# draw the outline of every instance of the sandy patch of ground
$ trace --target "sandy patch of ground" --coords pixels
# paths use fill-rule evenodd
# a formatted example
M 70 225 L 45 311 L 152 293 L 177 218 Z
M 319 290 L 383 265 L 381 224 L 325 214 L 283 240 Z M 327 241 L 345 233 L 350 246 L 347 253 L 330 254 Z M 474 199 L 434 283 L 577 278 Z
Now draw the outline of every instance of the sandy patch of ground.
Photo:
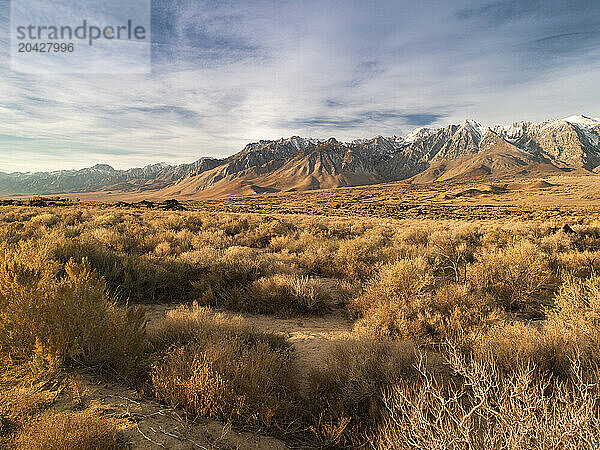
M 241 432 L 216 421 L 206 420 L 192 423 L 188 422 L 182 412 L 167 407 L 149 399 L 147 395 L 142 397 L 139 392 L 117 384 L 107 383 L 92 376 L 83 376 L 89 400 L 85 408 L 92 408 L 99 415 L 117 420 L 128 444 L 135 449 L 157 448 L 182 449 L 287 449 L 286 444 L 280 440 L 250 432 Z M 241 314 L 219 311 L 232 316 L 241 315 L 248 323 L 259 329 L 280 334 L 286 337 L 293 346 L 300 375 L 299 379 L 306 380 L 305 376 L 310 367 L 320 366 L 324 363 L 328 348 L 336 341 L 350 338 L 353 323 L 343 315 L 341 309 L 322 316 L 308 316 L 289 318 L 279 318 L 271 315 Z M 150 325 L 164 317 L 166 312 L 179 306 L 175 304 L 146 305 L 146 315 Z
M 177 449 L 282 449 L 288 448 L 281 440 L 249 432 L 239 432 L 224 424 L 209 420 L 190 423 L 181 412 L 161 405 L 146 398 L 140 399 L 140 394 L 134 390 L 115 384 L 100 382 L 94 377 L 84 376 L 83 380 L 87 390 L 86 397 L 90 399 L 87 407 L 95 411 L 97 415 L 113 419 L 117 421 L 128 445 L 135 449 L 156 449 L 160 448 Z
M 250 314 L 244 313 L 234 313 L 226 311 L 218 311 L 230 316 L 241 316 L 248 323 L 260 330 L 277 333 L 286 337 L 293 346 L 298 364 L 300 369 L 305 370 L 312 366 L 321 366 L 330 345 L 336 341 L 350 338 L 353 322 L 346 317 L 341 310 L 335 310 L 334 312 L 320 316 L 304 316 L 288 318 L 281 318 L 271 315 Z M 167 305 L 146 305 L 146 316 L 150 324 L 161 319 L 167 311 L 179 307 L 173 304 Z
M 333 313 L 322 316 L 291 318 L 287 319 L 277 318 L 272 316 L 247 314 L 242 315 L 247 322 L 262 330 L 278 333 L 286 336 L 293 345 L 300 368 L 305 369 L 311 366 L 322 366 L 329 346 L 336 341 L 346 339 L 350 337 L 353 323 L 343 315 L 340 310 Z

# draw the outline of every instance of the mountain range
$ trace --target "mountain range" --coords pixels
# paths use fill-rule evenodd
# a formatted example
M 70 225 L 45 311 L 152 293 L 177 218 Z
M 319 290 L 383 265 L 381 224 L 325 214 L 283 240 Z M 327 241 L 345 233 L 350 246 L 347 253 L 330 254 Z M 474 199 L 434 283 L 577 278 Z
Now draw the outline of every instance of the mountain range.
M 409 179 L 415 184 L 470 179 L 526 176 L 532 174 L 552 174 L 566 172 L 597 174 L 600 170 L 600 120 L 580 115 L 541 123 L 517 122 L 509 126 L 485 127 L 472 120 L 440 128 L 419 128 L 404 136 L 378 137 L 345 142 L 334 139 L 322 140 L 297 137 L 275 140 L 264 140 L 249 144 L 240 152 L 224 159 L 202 158 L 190 164 L 170 165 L 162 163 L 126 170 L 116 170 L 104 163 L 80 170 L 28 173 L 0 173 L 0 194 L 54 194 L 103 191 L 120 192 L 147 192 L 159 197 L 211 197 L 297 191 L 373 184 Z

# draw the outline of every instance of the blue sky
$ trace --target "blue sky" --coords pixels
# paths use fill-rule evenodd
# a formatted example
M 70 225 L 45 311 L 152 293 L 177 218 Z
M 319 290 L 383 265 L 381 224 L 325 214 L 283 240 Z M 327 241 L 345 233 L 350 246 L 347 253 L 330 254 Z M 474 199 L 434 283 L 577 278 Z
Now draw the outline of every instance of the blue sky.
M 161 161 L 172 163 L 190 162 L 202 156 L 227 156 L 240 150 L 247 142 L 296 135 L 347 140 L 378 135 L 402 135 L 419 126 L 440 126 L 472 118 L 486 125 L 523 120 L 538 121 L 580 114 L 600 117 L 600 1 L 562 1 L 490 0 L 478 1 L 315 1 L 257 0 L 233 1 L 153 0 L 152 5 L 152 73 L 144 75 L 29 75 L 10 72 L 8 48 L 9 7 L 6 0 L 0 6 L 1 43 L 0 66 L 0 171 L 77 168 L 105 162 L 121 169 Z

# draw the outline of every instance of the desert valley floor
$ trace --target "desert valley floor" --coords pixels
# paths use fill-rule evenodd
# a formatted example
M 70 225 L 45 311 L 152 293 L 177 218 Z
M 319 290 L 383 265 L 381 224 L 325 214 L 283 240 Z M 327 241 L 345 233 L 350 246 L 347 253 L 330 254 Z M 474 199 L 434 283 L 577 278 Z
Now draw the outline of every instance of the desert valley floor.
M 562 175 L 425 184 L 399 182 L 368 186 L 246 196 L 165 199 L 146 192 L 137 194 L 104 192 L 4 198 L 0 211 L 0 315 L 0 348 L 2 356 L 0 443 L 17 448 L 60 448 L 66 432 L 72 444 L 95 442 L 99 448 L 428 448 L 455 439 L 443 448 L 549 448 L 561 441 L 568 448 L 595 448 L 600 430 L 597 371 L 600 330 L 597 323 L 600 259 L 600 176 Z

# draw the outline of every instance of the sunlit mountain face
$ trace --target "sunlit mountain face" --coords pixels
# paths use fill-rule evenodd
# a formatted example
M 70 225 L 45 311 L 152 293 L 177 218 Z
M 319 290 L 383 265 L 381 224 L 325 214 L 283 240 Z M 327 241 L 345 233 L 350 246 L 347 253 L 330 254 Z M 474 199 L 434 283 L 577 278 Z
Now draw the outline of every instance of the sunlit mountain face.
M 509 126 L 486 127 L 473 120 L 440 128 L 419 128 L 404 136 L 378 137 L 344 142 L 334 139 L 323 140 L 297 137 L 275 140 L 264 140 L 249 144 L 241 151 L 223 159 L 202 158 L 190 164 L 172 165 L 159 163 L 127 170 L 116 170 L 108 164 L 99 164 L 87 169 L 32 173 L 1 173 L 0 178 L 0 192 L 6 194 L 88 192 L 106 190 L 126 192 L 160 191 L 167 195 L 193 195 L 198 193 L 251 194 L 363 185 L 414 178 L 422 182 L 442 181 L 475 176 L 517 176 L 530 168 L 542 169 L 546 172 L 578 171 L 582 173 L 595 173 L 600 165 L 600 120 L 582 115 L 540 123 L 516 122 Z

